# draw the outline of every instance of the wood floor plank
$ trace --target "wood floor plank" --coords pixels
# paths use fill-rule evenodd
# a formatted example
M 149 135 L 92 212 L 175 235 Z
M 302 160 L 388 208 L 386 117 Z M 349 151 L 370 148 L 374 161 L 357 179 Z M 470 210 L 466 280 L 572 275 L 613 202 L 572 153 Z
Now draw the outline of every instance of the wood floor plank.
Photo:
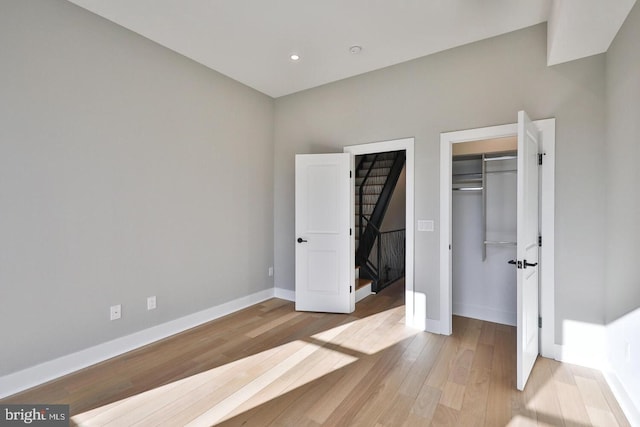
M 554 383 L 557 390 L 560 406 L 566 426 L 582 426 L 591 424 L 582 398 L 577 386 L 560 381 L 554 380 Z
M 460 425 L 458 418 L 460 412 L 444 405 L 439 404 L 436 408 L 433 419 L 430 425 L 434 427 L 456 427 Z
M 2 400 L 1 403 L 24 403 L 69 404 L 73 425 L 128 426 L 182 425 L 259 426 L 504 426 L 629 426 L 601 372 L 538 358 L 524 392 L 516 391 L 515 327 L 454 316 L 452 336 L 433 335 L 404 326 L 404 284 L 400 282 L 358 303 L 355 312 L 348 315 L 296 312 L 291 302 L 272 299 Z
M 410 412 L 418 417 L 408 421 L 411 423 L 418 420 L 427 420 L 430 422 L 433 418 L 441 397 L 442 391 L 439 389 L 434 388 L 426 384 L 424 384 L 418 395 Z
M 539 357 L 533 369 L 525 390 L 528 394 L 529 398 L 527 402 L 528 407 L 535 411 L 538 425 L 545 426 L 553 426 L 564 425 L 561 408 L 558 401 L 557 390 L 553 382 L 552 373 L 544 358 Z
M 400 388 L 399 392 L 410 397 L 417 396 L 425 384 L 426 380 L 434 368 L 434 365 L 445 341 L 442 336 L 430 335 L 427 335 L 425 346 L 416 359 L 411 372 L 411 375 L 406 377 Z M 446 372 L 442 372 L 442 377 L 445 378 Z
M 483 426 L 486 417 L 487 401 L 489 393 L 489 389 L 493 352 L 493 347 L 485 344 L 478 344 L 474 353 L 473 363 L 471 367 L 469 380 L 466 387 L 460 418 L 461 425 L 478 426 Z
M 618 424 L 618 425 L 628 427 L 630 425 L 623 412 L 619 404 L 615 398 L 605 379 L 603 374 L 599 371 L 593 370 L 593 374 L 600 386 L 601 391 L 606 400 L 611 412 L 612 412 Z
M 493 346 L 495 341 L 495 336 L 496 324 L 491 322 L 483 322 L 480 335 L 478 339 L 478 343 Z

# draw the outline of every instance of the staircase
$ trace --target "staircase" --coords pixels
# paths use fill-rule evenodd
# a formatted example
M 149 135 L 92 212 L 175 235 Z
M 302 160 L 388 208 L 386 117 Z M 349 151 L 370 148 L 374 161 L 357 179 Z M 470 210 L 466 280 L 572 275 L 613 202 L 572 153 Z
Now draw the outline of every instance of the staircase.
M 369 285 L 372 291 L 376 292 L 382 289 L 378 286 L 380 277 L 379 264 L 376 259 L 370 259 L 373 250 L 379 242 L 380 228 L 397 182 L 405 163 L 405 151 L 382 153 L 365 155 L 360 158 L 356 168 L 355 185 L 355 226 L 356 262 L 358 274 L 356 281 L 356 289 Z
M 360 275 L 360 266 L 356 266 L 355 271 L 355 301 L 356 303 L 360 301 L 373 293 L 372 288 L 373 281 L 371 279 L 361 278 Z

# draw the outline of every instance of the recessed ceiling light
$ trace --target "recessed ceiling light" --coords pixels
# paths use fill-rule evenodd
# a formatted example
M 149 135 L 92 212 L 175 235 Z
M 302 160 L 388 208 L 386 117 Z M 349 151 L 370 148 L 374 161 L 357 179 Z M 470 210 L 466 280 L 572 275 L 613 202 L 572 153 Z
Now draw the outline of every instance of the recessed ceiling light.
M 300 60 L 300 56 L 298 54 L 294 53 L 290 55 L 290 59 L 293 61 L 297 61 Z
M 358 45 L 354 45 L 349 47 L 349 52 L 352 54 L 358 54 L 362 52 L 363 47 Z

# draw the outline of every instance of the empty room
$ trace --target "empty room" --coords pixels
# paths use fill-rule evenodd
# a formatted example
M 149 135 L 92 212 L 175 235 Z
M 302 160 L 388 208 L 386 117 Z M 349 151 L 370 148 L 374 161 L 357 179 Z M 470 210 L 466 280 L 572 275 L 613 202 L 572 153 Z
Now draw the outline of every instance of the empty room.
M 518 426 L 640 426 L 640 280 L 634 267 L 640 255 L 640 173 L 635 161 L 640 154 L 640 6 L 635 0 L 419 1 L 350 0 L 341 2 L 197 0 L 0 0 L 0 425 L 155 426 L 211 425 L 278 426 Z

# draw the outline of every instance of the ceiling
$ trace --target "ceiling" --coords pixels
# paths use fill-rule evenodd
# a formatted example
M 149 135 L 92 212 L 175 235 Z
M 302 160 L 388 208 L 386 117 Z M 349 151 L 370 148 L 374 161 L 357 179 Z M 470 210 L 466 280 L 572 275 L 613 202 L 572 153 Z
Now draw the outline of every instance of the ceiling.
M 636 0 L 324 0 L 68 0 L 221 73 L 275 98 L 441 51 L 548 21 L 549 66 L 606 51 Z M 361 53 L 351 54 L 350 46 L 362 46 Z M 289 58 L 294 52 L 301 57 L 297 62 Z

